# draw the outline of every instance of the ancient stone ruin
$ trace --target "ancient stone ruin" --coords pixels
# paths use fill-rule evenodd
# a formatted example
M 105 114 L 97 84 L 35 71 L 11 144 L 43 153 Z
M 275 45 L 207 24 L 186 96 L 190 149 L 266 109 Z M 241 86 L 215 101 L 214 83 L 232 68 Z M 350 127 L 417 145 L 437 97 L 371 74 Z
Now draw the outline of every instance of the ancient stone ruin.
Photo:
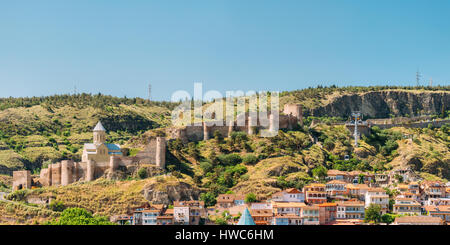
M 30 171 L 26 170 L 22 171 L 14 171 L 13 174 L 13 190 L 28 189 L 30 189 L 32 185 L 32 180 Z
M 197 141 L 210 139 L 215 131 L 219 131 L 222 136 L 229 136 L 234 131 L 239 131 L 248 133 L 250 135 L 256 134 L 256 131 L 265 128 L 270 130 L 274 128 L 274 123 L 276 122 L 273 115 L 268 112 L 268 118 L 258 118 L 254 115 L 247 113 L 243 114 L 244 118 L 239 118 L 232 123 L 232 125 L 227 125 L 226 120 L 216 121 L 211 121 L 208 123 L 204 122 L 198 125 L 193 125 L 178 127 L 174 127 L 166 129 L 166 135 L 172 139 L 180 139 L 184 141 Z M 279 116 L 279 122 L 278 129 L 293 129 L 297 124 L 303 125 L 302 106 L 299 104 L 285 104 L 283 112 Z M 241 119 L 246 123 L 242 126 L 240 126 L 236 123 Z M 264 126 L 263 120 L 268 120 L 268 126 Z
M 49 165 L 47 169 L 41 169 L 39 182 L 44 186 L 56 186 L 60 185 L 64 186 L 77 181 L 91 181 L 103 176 L 107 173 L 113 173 L 121 169 L 125 169 L 142 164 L 151 164 L 161 168 L 165 168 L 166 141 L 164 137 L 159 137 L 152 139 L 145 149 L 133 157 L 123 156 L 120 146 L 116 144 L 105 143 L 106 139 L 106 131 L 100 122 L 99 122 L 93 131 L 93 143 L 86 143 L 83 149 L 82 162 L 75 162 L 71 160 L 64 160 L 60 162 Z

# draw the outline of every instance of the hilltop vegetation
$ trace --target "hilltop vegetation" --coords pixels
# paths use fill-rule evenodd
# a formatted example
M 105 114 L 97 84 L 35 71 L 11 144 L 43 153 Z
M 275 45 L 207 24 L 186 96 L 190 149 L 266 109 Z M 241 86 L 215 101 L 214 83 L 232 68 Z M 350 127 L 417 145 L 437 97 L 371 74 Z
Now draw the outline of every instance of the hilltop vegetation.
M 80 150 L 83 144 L 92 140 L 92 128 L 100 119 L 109 132 L 108 141 L 123 144 L 133 136 L 138 135 L 148 130 L 169 125 L 170 111 L 176 104 L 165 102 L 149 102 L 139 98 L 129 99 L 100 95 L 79 94 L 77 95 L 67 95 L 44 97 L 0 99 L 0 150 L 0 173 L 9 174 L 15 170 L 24 168 L 37 172 L 47 160 L 53 162 L 63 159 L 69 159 L 80 160 L 81 156 Z
M 169 175 L 149 176 L 143 167 L 135 175 L 119 181 L 100 179 L 93 182 L 77 183 L 64 187 L 49 187 L 26 191 L 16 196 L 20 204 L 0 202 L 1 223 L 16 223 L 48 222 L 61 215 L 48 207 L 27 205 L 27 197 L 52 197 L 69 208 L 83 208 L 96 215 L 108 216 L 126 213 L 129 207 L 158 199 L 168 202 L 181 198 L 200 198 L 210 205 L 214 205 L 216 195 L 223 193 L 254 193 L 260 200 L 280 190 L 291 187 L 301 188 L 312 181 L 323 181 L 328 169 L 337 169 L 347 171 L 357 170 L 375 172 L 386 171 L 398 166 L 410 166 L 426 179 L 450 179 L 450 127 L 416 129 L 396 128 L 385 130 L 373 127 L 369 135 L 362 138 L 357 149 L 353 145 L 353 140 L 345 126 L 331 124 L 345 119 L 332 114 L 313 118 L 310 114 L 327 108 L 333 113 L 341 102 L 345 108 L 355 105 L 340 98 L 354 94 L 395 91 L 418 94 L 432 94 L 433 101 L 448 101 L 449 87 L 413 89 L 403 88 L 318 88 L 282 93 L 281 103 L 301 102 L 305 107 L 305 126 L 292 131 L 281 130 L 278 136 L 271 138 L 262 138 L 235 131 L 229 138 L 215 131 L 211 140 L 185 143 L 179 140 L 171 141 L 168 146 L 166 171 Z M 92 141 L 92 128 L 100 119 L 108 131 L 108 140 L 130 148 L 129 154 L 135 155 L 146 142 L 148 136 L 162 134 L 165 127 L 170 125 L 170 111 L 177 104 L 150 102 L 140 99 L 131 99 L 106 96 L 81 94 L 34 98 L 0 99 L 0 174 L 0 188 L 8 188 L 11 184 L 11 171 L 19 169 L 28 169 L 36 173 L 48 163 L 64 159 L 80 160 L 83 143 Z M 430 113 L 438 117 L 448 117 L 448 103 Z M 395 116 L 404 116 L 405 111 L 397 110 L 394 105 L 389 112 Z M 321 122 L 310 125 L 313 119 L 321 118 Z M 425 105 L 414 108 L 429 108 Z M 344 160 L 346 155 L 351 159 Z

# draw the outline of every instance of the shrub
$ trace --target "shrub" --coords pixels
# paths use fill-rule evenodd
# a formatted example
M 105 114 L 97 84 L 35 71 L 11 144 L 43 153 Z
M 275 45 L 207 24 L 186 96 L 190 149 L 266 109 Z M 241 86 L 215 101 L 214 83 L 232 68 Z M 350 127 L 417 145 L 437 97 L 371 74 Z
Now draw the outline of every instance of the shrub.
M 53 220 L 44 224 L 49 225 L 114 225 L 114 223 L 111 223 L 106 217 L 98 216 L 94 216 L 89 212 L 86 210 L 82 208 L 66 208 L 62 213 L 59 219 L 57 220 Z
M 213 166 L 210 162 L 204 161 L 206 162 L 200 162 L 200 166 L 203 171 L 205 174 L 212 171 L 213 170 Z
M 258 162 L 258 157 L 257 157 L 253 154 L 249 154 L 245 155 L 242 159 L 243 164 L 252 165 Z
M 26 190 L 17 190 L 7 195 L 6 198 L 7 200 L 18 201 L 24 201 L 26 196 L 28 193 L 28 191 Z
M 177 178 L 182 178 L 183 177 L 181 173 L 178 171 L 174 171 L 173 170 L 172 175 Z
M 65 207 L 65 206 L 62 201 L 60 201 L 52 200 L 49 205 L 49 208 L 54 211 L 59 212 L 60 212 L 64 211 Z
M 223 155 L 219 155 L 218 159 L 219 161 L 222 165 L 226 165 L 230 166 L 238 164 L 242 162 L 242 158 L 237 154 L 221 154 Z
M 244 203 L 252 203 L 257 201 L 256 195 L 254 193 L 250 193 L 248 194 L 247 194 L 244 201 L 246 202 Z
M 331 150 L 333 149 L 335 145 L 332 139 L 328 138 L 327 139 L 326 138 L 324 142 L 324 146 L 327 150 Z
M 139 178 L 142 179 L 143 179 L 147 178 L 148 174 L 147 175 L 147 170 L 145 168 L 141 168 L 137 171 L 139 172 L 137 173 Z

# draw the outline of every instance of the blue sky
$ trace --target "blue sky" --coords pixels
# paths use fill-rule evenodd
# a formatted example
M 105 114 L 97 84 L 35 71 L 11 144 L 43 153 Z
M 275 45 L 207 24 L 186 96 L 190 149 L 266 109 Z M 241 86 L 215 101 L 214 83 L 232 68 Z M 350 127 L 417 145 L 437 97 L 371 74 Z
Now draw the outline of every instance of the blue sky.
M 79 92 L 99 93 L 131 97 L 147 97 L 148 82 L 152 84 L 152 98 L 167 101 L 175 90 L 193 91 L 193 82 L 203 82 L 204 90 L 217 90 L 224 93 L 228 90 L 291 90 L 320 85 L 415 85 L 415 73 L 419 68 L 424 77 L 422 83 L 426 85 L 431 77 L 434 84 L 450 85 L 450 1 L 385 0 L 333 1 L 320 0 L 310 1 L 215 0 L 145 1 L 86 0 L 62 1 L 29 0 L 25 1 L 0 1 L 0 97 L 16 96 L 39 96 L 73 92 L 75 85 Z

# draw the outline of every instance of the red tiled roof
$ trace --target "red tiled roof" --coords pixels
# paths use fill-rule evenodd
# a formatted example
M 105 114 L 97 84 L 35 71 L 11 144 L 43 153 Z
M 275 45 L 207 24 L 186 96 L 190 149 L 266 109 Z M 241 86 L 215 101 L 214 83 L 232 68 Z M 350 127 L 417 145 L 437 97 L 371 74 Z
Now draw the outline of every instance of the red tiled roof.
M 395 219 L 395 223 L 410 223 L 414 224 L 414 223 L 418 224 L 425 223 L 433 224 L 437 223 L 441 223 L 443 222 L 441 218 L 437 217 L 427 216 L 405 216 L 401 217 L 398 217 Z
M 335 203 L 323 203 L 318 205 L 320 206 L 318 207 L 326 207 L 337 206 L 337 204 Z
M 286 189 L 286 192 L 291 194 L 296 193 L 302 193 L 302 192 L 295 188 L 288 188 L 290 189 Z

